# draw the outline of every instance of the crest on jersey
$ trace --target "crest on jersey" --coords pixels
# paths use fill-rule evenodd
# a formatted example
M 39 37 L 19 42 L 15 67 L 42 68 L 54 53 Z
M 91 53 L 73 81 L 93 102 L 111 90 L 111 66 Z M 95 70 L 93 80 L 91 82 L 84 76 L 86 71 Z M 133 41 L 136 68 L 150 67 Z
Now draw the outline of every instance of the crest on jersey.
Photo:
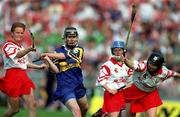
M 74 48 L 76 49 L 73 49 L 73 53 L 76 54 L 78 54 L 79 50 L 78 52 L 78 49 Z

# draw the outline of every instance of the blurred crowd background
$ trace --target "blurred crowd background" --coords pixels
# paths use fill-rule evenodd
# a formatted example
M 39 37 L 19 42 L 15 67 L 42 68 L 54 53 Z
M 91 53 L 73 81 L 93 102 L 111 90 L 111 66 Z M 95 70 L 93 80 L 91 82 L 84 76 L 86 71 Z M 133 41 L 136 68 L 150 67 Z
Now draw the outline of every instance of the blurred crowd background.
M 102 96 L 103 92 L 98 89 L 95 84 L 100 65 L 111 57 L 110 46 L 112 41 L 118 39 L 126 41 L 126 38 L 130 24 L 132 5 L 134 1 L 137 8 L 137 13 L 132 28 L 128 45 L 128 58 L 139 60 L 147 59 L 148 55 L 154 50 L 159 50 L 164 54 L 167 67 L 176 71 L 180 72 L 180 4 L 179 0 L 0 0 L 0 49 L 6 40 L 10 39 L 10 29 L 13 22 L 18 21 L 24 22 L 27 27 L 23 43 L 25 47 L 30 46 L 31 42 L 29 30 L 34 34 L 37 51 L 36 53 L 30 53 L 30 61 L 37 59 L 42 52 L 53 52 L 55 48 L 63 44 L 62 36 L 64 28 L 67 26 L 72 26 L 76 27 L 79 33 L 79 45 L 83 46 L 85 51 L 83 67 L 84 83 L 87 88 L 88 99 L 91 101 L 92 97 L 98 95 Z M 56 80 L 51 72 L 45 71 L 33 70 L 29 69 L 28 73 L 36 85 L 36 95 L 39 107 L 44 107 L 48 109 L 63 109 L 62 104 L 58 102 L 54 103 L 51 99 L 52 94 L 56 85 Z M 178 100 L 180 96 L 180 80 L 175 78 L 168 80 L 159 87 L 161 97 L 165 100 Z M 2 48 L 0 54 L 0 77 L 4 76 L 3 62 L 2 59 Z M 0 92 L 0 105 L 6 105 L 6 96 Z

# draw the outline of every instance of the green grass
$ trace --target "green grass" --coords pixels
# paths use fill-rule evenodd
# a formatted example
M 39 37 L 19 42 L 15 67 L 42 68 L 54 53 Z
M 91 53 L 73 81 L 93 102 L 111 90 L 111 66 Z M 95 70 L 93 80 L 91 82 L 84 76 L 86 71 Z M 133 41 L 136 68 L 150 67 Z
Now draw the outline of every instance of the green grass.
M 50 111 L 43 109 L 37 109 L 37 117 L 73 117 L 71 113 L 68 111 Z M 19 113 L 18 113 L 14 116 L 12 117 L 28 117 L 28 111 L 25 109 L 21 109 Z M 5 112 L 6 108 L 4 107 L 0 107 L 0 117 L 1 117 L 4 112 Z M 90 117 L 88 114 L 87 117 Z

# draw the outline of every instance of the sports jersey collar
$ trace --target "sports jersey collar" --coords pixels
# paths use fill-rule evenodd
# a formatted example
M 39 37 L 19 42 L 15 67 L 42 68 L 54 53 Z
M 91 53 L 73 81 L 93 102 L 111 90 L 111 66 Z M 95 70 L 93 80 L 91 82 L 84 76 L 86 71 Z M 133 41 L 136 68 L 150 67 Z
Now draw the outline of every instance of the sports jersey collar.
M 157 72 L 151 75 L 151 76 L 155 76 L 159 74 L 162 74 L 163 71 L 161 67 Z
M 65 47 L 67 46 L 63 45 L 61 46 L 67 51 L 69 51 L 69 49 Z
M 71 50 L 69 49 L 64 45 L 66 44 L 62 45 L 66 51 L 67 51 Z M 77 46 L 76 44 L 76 46 L 75 49 Z
M 22 47 L 20 44 L 12 40 L 8 40 L 7 42 L 10 42 L 20 47 Z
M 122 62 L 117 62 L 115 58 L 111 57 L 110 60 L 113 64 L 118 64 L 121 68 L 123 64 Z
M 161 67 L 153 76 L 160 74 L 162 74 L 162 70 L 163 71 Z

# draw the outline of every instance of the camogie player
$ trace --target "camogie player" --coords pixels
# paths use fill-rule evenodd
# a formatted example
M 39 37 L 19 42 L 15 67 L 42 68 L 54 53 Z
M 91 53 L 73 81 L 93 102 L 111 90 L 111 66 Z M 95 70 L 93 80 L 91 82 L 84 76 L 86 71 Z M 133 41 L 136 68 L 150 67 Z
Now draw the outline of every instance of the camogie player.
M 113 41 L 111 47 L 111 52 L 113 56 L 100 67 L 100 71 L 97 80 L 98 84 L 104 88 L 105 89 L 104 96 L 104 101 L 102 109 L 102 113 L 108 113 L 108 117 L 117 117 L 119 114 L 120 110 L 125 109 L 125 105 L 126 106 L 124 97 L 123 93 L 122 88 L 125 87 L 130 78 L 132 71 L 132 70 L 125 65 L 122 60 L 121 57 L 123 54 L 125 46 L 123 41 Z M 125 117 L 125 111 L 119 116 Z M 96 116 L 98 115 L 94 115 L 92 116 Z M 102 116 L 104 115 L 99 115 Z
M 64 31 L 64 35 L 63 37 L 65 41 L 65 45 L 61 46 L 62 47 L 57 48 L 55 53 L 43 53 L 41 56 L 45 59 L 46 59 L 49 64 L 51 69 L 56 73 L 57 83 L 57 87 L 54 96 L 54 100 L 60 100 L 72 113 L 74 117 L 85 117 L 86 113 L 88 109 L 88 105 L 86 93 L 86 90 L 83 84 L 83 76 L 81 67 L 83 56 L 84 51 L 82 47 L 78 46 L 78 33 L 75 27 L 66 27 Z M 53 64 L 50 61 L 47 57 L 51 59 L 55 59 Z M 53 65 L 54 63 L 56 66 Z
M 4 44 L 2 51 L 4 64 L 4 68 L 6 71 L 5 77 L 0 79 L 0 90 L 8 96 L 8 108 L 6 112 L 4 113 L 3 117 L 11 117 L 17 113 L 19 112 L 20 106 L 20 98 L 22 98 L 25 102 L 29 111 L 29 117 L 36 117 L 36 105 L 34 93 L 35 86 L 31 79 L 30 79 L 26 73 L 26 69 L 28 68 L 41 69 L 47 68 L 46 64 L 37 65 L 32 63 L 28 62 L 28 58 L 27 54 L 32 51 L 35 51 L 36 49 L 32 47 L 25 48 L 20 44 L 23 42 L 23 38 L 25 30 L 25 26 L 24 24 L 19 22 L 16 22 L 12 25 L 11 30 L 11 35 L 12 39 Z
M 133 81 L 133 84 L 129 87 L 125 89 L 124 88 L 124 93 L 125 99 L 128 104 L 127 105 L 126 113 L 126 117 L 135 117 L 137 112 L 145 112 L 146 116 L 147 117 L 156 117 L 157 115 L 157 107 L 161 105 L 162 103 L 161 99 L 158 93 L 157 87 L 164 81 L 169 78 L 174 78 L 172 77 L 180 78 L 180 73 L 178 73 L 174 71 L 167 69 L 164 65 L 163 67 L 164 59 L 163 55 L 159 52 L 153 52 L 149 57 L 147 61 L 140 62 L 136 61 L 133 62 L 125 58 L 124 57 L 125 64 L 129 67 L 134 70 L 132 77 Z

